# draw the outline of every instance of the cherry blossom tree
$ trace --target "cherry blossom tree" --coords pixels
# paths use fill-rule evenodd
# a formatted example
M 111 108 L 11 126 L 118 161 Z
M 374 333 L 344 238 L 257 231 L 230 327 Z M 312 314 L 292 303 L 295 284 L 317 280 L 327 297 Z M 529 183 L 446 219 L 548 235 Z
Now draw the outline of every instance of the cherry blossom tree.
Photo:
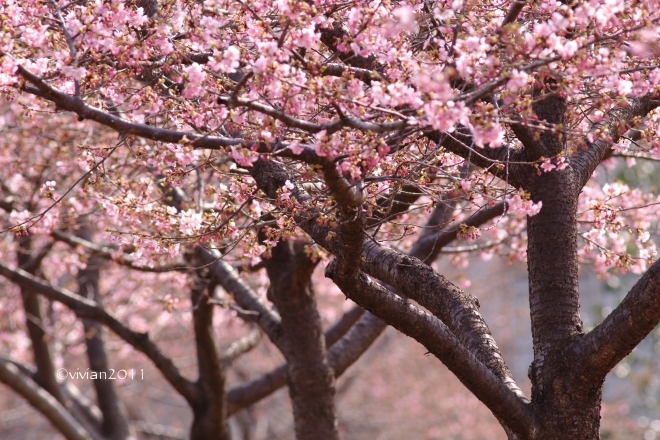
M 6 101 L 2 107 L 1 174 L 3 309 L 25 332 L 3 323 L 0 380 L 33 405 L 68 439 L 135 438 L 138 434 L 113 384 L 100 376 L 114 365 L 108 349 L 108 331 L 123 341 L 126 353 L 141 352 L 189 406 L 194 418 L 188 435 L 195 439 L 229 438 L 228 417 L 286 385 L 291 398 L 297 439 L 338 438 L 335 381 L 389 325 L 417 341 L 436 357 L 493 413 L 510 439 L 599 438 L 603 379 L 660 321 L 660 266 L 654 262 L 657 195 L 652 188 L 629 186 L 610 178 L 613 167 L 658 160 L 660 1 L 492 1 L 184 0 L 5 0 L 0 7 L 0 89 Z M 438 273 L 433 266 L 441 256 L 464 268 L 474 258 L 527 262 L 534 359 L 529 369 L 531 396 L 523 395 L 479 310 L 480 304 L 467 279 Z M 596 328 L 584 330 L 580 316 L 579 264 L 605 278 L 619 271 L 641 275 L 624 300 Z M 233 361 L 256 345 L 263 333 L 287 362 L 260 378 L 230 389 L 225 385 Z M 317 264 L 325 265 L 325 275 L 356 305 L 324 330 L 315 291 L 325 286 L 311 278 Z M 175 325 L 190 331 L 196 352 L 196 376 L 185 374 L 158 342 L 158 335 Z M 84 396 L 61 371 L 62 354 L 76 345 L 86 353 L 96 396 Z

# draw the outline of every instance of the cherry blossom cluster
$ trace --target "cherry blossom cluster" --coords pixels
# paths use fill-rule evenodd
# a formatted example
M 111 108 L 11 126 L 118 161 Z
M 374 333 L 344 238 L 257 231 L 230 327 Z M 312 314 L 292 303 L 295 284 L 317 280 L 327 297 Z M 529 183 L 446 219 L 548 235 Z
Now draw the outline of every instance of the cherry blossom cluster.
M 98 239 L 114 246 L 117 257 L 129 252 L 135 264 L 156 267 L 183 256 L 190 246 L 203 245 L 220 250 L 239 265 L 255 265 L 279 239 L 305 236 L 294 224 L 300 210 L 314 210 L 316 223 L 335 235 L 337 208 L 324 183 L 319 164 L 330 160 L 347 180 L 363 189 L 369 234 L 376 240 L 408 250 L 425 226 L 426 219 L 440 199 L 452 206 L 452 223 L 440 226 L 460 239 L 451 256 L 461 266 L 474 251 L 486 258 L 500 254 L 510 261 L 525 260 L 525 217 L 536 215 L 543 207 L 508 182 L 506 153 L 479 171 L 472 162 L 494 150 L 518 151 L 522 146 L 514 134 L 516 125 L 525 125 L 536 137 L 545 132 L 559 133 L 573 150 L 524 164 L 539 174 L 560 172 L 571 166 L 571 154 L 602 138 L 613 142 L 611 162 L 622 156 L 630 167 L 659 159 L 657 111 L 638 123 L 639 137 L 629 133 L 615 142 L 605 123 L 611 108 L 625 107 L 628 98 L 659 92 L 658 41 L 660 5 L 657 1 L 596 0 L 573 5 L 552 1 L 527 4 L 514 22 L 505 24 L 506 4 L 473 0 L 343 2 L 332 0 L 161 2 L 157 11 L 144 11 L 134 1 L 114 0 L 80 2 L 7 0 L 0 7 L 0 91 L 9 101 L 2 105 L 2 200 L 13 200 L 1 227 L 18 235 L 46 236 L 57 229 L 70 229 L 82 221 L 95 224 Z M 580 197 L 581 256 L 604 273 L 613 267 L 640 272 L 655 255 L 653 214 L 657 196 L 651 191 L 605 179 L 587 186 Z M 292 178 L 272 201 L 258 191 L 248 171 L 259 159 L 283 161 Z M 551 124 L 539 119 L 531 109 L 543 83 L 551 80 L 568 106 L 563 124 Z M 103 113 L 96 121 L 112 128 L 123 122 L 134 125 L 120 133 L 64 111 L 44 87 L 66 94 L 78 105 Z M 506 210 L 486 225 L 461 228 L 475 212 L 506 202 Z M 414 190 L 421 194 L 404 216 L 390 216 L 397 193 Z M 177 141 L 162 141 L 136 132 L 145 126 L 161 133 L 184 133 Z M 294 183 L 311 195 L 311 205 L 302 206 L 291 196 Z M 470 152 L 460 157 L 444 147 L 448 139 Z M 212 148 L 199 148 L 203 140 L 218 143 Z M 258 238 L 258 230 L 270 230 L 265 241 Z M 8 241 L 2 245 L 9 251 L 16 245 Z M 308 251 L 321 259 L 321 250 Z

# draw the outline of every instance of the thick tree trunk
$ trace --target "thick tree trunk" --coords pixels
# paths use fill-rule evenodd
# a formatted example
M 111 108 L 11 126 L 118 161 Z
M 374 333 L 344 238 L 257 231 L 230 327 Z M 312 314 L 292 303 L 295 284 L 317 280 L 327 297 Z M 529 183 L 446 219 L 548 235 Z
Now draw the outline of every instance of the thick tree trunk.
M 529 175 L 524 186 L 535 202 L 543 202 L 539 214 L 528 218 L 528 267 L 530 312 L 534 353 L 534 360 L 529 370 L 532 387 L 532 401 L 546 438 L 599 439 L 600 407 L 602 392 L 602 381 L 595 383 L 589 380 L 574 356 L 567 352 L 566 347 L 584 335 L 580 316 L 577 247 L 577 204 L 581 187 L 575 169 L 568 168 Z M 536 131 L 537 141 L 526 146 L 527 159 L 531 161 L 555 157 L 566 152 L 566 136 L 562 130 L 565 120 L 566 100 L 553 78 L 546 78 L 534 91 L 533 109 L 545 128 Z
M 273 257 L 266 265 L 271 284 L 268 294 L 280 313 L 286 342 L 284 354 L 288 362 L 288 375 L 289 391 L 293 407 L 296 436 L 297 440 L 338 439 L 336 410 L 334 405 L 335 385 L 335 375 L 329 365 L 321 322 L 310 282 L 310 278 L 315 265 L 305 255 L 300 245 L 296 250 L 292 242 L 280 242 L 273 251 Z
M 567 360 L 558 349 L 553 355 L 549 355 L 545 360 L 546 367 L 542 370 L 531 366 L 533 380 L 532 397 L 532 403 L 549 439 L 594 440 L 600 439 L 600 417 L 603 382 L 590 386 L 588 381 L 581 382 L 581 376 L 580 367 Z
M 534 352 L 534 359 L 529 371 L 532 384 L 532 404 L 536 409 L 540 421 L 552 438 L 599 439 L 600 409 L 602 390 L 602 381 L 596 384 L 587 379 L 588 374 L 570 353 L 564 349 L 582 335 L 582 324 L 579 313 L 577 257 L 576 196 L 572 195 L 569 173 L 554 172 L 543 176 L 533 193 L 536 197 L 542 193 L 543 206 L 540 213 L 528 219 L 528 233 L 529 237 L 528 254 L 530 303 Z

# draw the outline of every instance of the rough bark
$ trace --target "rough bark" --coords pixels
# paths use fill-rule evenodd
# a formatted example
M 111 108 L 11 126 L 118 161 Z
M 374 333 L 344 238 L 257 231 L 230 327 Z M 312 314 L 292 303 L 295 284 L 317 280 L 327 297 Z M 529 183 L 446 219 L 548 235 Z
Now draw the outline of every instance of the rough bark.
M 565 358 L 562 354 L 562 349 L 582 334 L 582 324 L 579 313 L 576 210 L 577 197 L 572 169 L 542 175 L 531 188 L 534 201 L 543 201 L 540 213 L 528 219 L 528 263 L 530 308 L 534 354 L 534 360 L 530 368 L 530 378 L 532 382 L 532 401 L 545 428 L 554 436 L 565 436 L 569 438 L 598 439 L 602 383 L 576 381 L 577 377 L 584 376 L 584 365 Z
M 302 243 L 280 242 L 273 250 L 272 258 L 266 262 L 266 267 L 271 283 L 268 294 L 280 313 L 285 340 L 283 353 L 288 361 L 287 365 L 289 392 L 292 401 L 296 436 L 298 440 L 313 439 L 338 439 L 336 410 L 334 405 L 335 385 L 335 376 L 328 363 L 325 341 L 322 330 L 321 322 L 311 284 L 311 276 L 316 264 L 310 261 L 303 252 Z
M 389 324 L 417 340 L 433 353 L 501 420 L 503 425 L 529 438 L 535 438 L 538 433 L 533 413 L 526 402 L 505 386 L 505 382 L 494 375 L 459 342 L 446 326 L 436 318 L 424 313 L 409 313 L 416 310 L 415 306 L 407 307 L 406 300 L 389 292 L 383 287 L 376 284 L 359 270 L 364 244 L 362 229 L 364 221 L 360 205 L 348 203 L 353 200 L 336 193 L 342 189 L 327 184 L 339 205 L 340 219 L 338 239 L 340 243 L 339 252 L 334 253 L 337 258 L 327 267 L 326 273 L 342 290 L 359 304 Z M 428 220 L 431 226 L 444 221 L 449 216 L 450 206 L 440 206 Z M 494 404 L 504 400 L 510 403 L 506 411 Z M 326 184 L 328 180 L 326 172 Z
M 328 266 L 326 274 L 352 299 L 375 314 L 385 322 L 421 343 L 450 369 L 468 389 L 488 407 L 499 419 L 504 421 L 508 427 L 526 439 L 542 438 L 530 405 L 525 402 L 498 377 L 481 363 L 454 335 L 441 321 L 381 287 L 368 278 L 364 273 L 358 273 L 357 280 L 352 284 L 345 283 L 337 272 L 339 265 L 334 262 Z
M 543 202 L 539 214 L 528 218 L 528 266 L 530 311 L 534 352 L 534 360 L 529 370 L 532 383 L 532 403 L 545 430 L 551 438 L 599 439 L 600 407 L 602 392 L 602 382 L 570 380 L 583 375 L 583 366 L 562 355 L 562 348 L 582 335 L 582 323 L 579 312 L 577 244 L 577 202 L 579 187 L 574 170 L 569 167 L 564 170 L 544 173 L 531 179 L 525 189 L 529 191 L 534 202 Z M 535 90 L 536 99 L 533 109 L 541 121 L 549 127 L 559 127 L 563 124 L 566 100 L 554 91 L 554 84 L 548 80 L 546 90 Z M 529 160 L 555 156 L 566 149 L 566 140 L 560 130 L 549 129 L 537 132 L 539 139 L 534 148 L 526 150 Z

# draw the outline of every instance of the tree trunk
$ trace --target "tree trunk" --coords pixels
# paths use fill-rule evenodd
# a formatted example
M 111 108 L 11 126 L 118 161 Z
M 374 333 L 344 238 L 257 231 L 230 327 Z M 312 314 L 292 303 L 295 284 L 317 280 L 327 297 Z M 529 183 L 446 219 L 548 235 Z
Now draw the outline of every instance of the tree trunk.
M 131 431 L 131 427 L 123 403 L 117 393 L 113 381 L 99 378 L 93 381 L 99 407 L 103 416 L 103 420 L 101 428 L 102 434 L 112 440 L 134 439 L 135 435 Z M 98 372 L 106 372 L 110 370 L 110 363 L 106 352 L 103 326 L 99 322 L 83 318 L 87 355 L 91 371 Z M 78 271 L 78 286 L 80 295 L 102 305 L 99 289 L 100 273 L 100 268 L 104 261 L 97 257 L 91 257 L 86 267 Z M 91 231 L 84 227 L 80 234 L 82 238 L 91 241 Z
M 320 318 L 311 286 L 310 278 L 315 266 L 305 255 L 299 242 L 296 247 L 290 242 L 280 242 L 273 250 L 273 257 L 266 265 L 271 284 L 268 294 L 279 311 L 286 340 L 284 354 L 288 362 L 288 375 L 289 391 L 293 406 L 296 437 L 299 440 L 338 439 L 336 410 L 334 405 L 335 385 L 335 375 L 328 363 L 326 347 Z
M 34 360 L 36 367 L 35 381 L 47 391 L 61 403 L 65 405 L 65 399 L 56 378 L 54 362 L 49 343 L 50 336 L 45 332 L 45 324 L 41 301 L 37 293 L 31 289 L 21 285 L 20 287 L 23 304 L 25 310 L 26 326 L 31 340 Z M 17 255 L 17 260 L 19 267 L 24 268 L 29 274 L 35 274 L 37 268 L 32 263 L 33 254 L 32 241 L 30 235 L 19 238 L 19 249 Z
M 534 353 L 534 360 L 529 370 L 532 383 L 532 403 L 538 412 L 539 418 L 550 438 L 599 439 L 600 409 L 602 393 L 602 382 L 595 385 L 584 376 L 574 358 L 565 348 L 570 343 L 583 335 L 579 307 L 577 245 L 577 191 L 573 170 L 567 169 L 543 174 L 534 180 L 530 188 L 534 202 L 543 202 L 542 209 L 537 215 L 528 218 L 528 262 L 530 307 Z
M 193 415 L 193 421 L 190 433 L 190 440 L 228 440 L 230 436 L 226 413 L 225 390 L 225 369 L 221 361 L 216 344 L 213 323 L 213 305 L 209 301 L 209 296 L 205 294 L 206 290 L 213 291 L 215 285 L 205 286 L 202 280 L 197 280 L 198 284 L 191 291 L 191 298 L 199 374 L 197 385 L 200 391 L 200 400 L 192 405 Z

